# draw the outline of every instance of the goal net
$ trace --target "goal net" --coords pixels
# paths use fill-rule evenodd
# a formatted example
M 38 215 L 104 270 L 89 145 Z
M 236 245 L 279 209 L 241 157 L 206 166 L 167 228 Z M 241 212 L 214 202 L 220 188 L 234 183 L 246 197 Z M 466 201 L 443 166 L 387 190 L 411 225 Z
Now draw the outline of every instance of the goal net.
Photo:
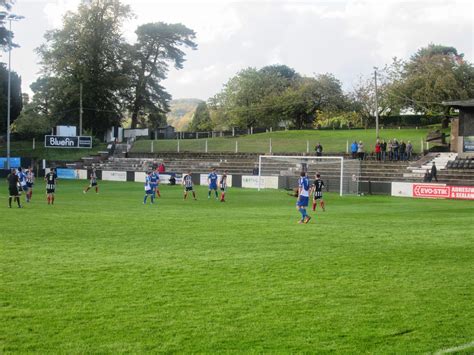
M 350 159 L 346 159 L 340 156 L 325 156 L 321 157 L 311 156 L 283 156 L 259 155 L 258 186 L 260 191 L 262 177 L 269 176 L 279 176 L 279 187 L 288 189 L 296 187 L 301 171 L 305 171 L 312 182 L 317 173 L 319 173 L 326 186 L 326 190 L 330 192 L 338 192 L 341 196 L 347 194 L 358 194 L 359 190 L 360 164 L 360 160 Z

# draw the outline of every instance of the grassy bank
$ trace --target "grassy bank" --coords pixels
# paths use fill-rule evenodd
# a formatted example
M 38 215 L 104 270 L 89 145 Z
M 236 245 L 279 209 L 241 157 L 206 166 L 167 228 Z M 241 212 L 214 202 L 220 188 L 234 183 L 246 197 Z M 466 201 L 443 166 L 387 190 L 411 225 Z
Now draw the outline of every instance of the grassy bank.
M 325 153 L 342 153 L 346 151 L 347 142 L 351 143 L 355 140 L 364 142 L 367 152 L 373 151 L 375 143 L 375 130 L 369 129 L 367 130 L 321 130 L 285 131 L 250 135 L 234 138 L 187 139 L 179 141 L 179 151 L 204 152 L 206 148 L 206 139 L 208 152 L 234 152 L 236 148 L 240 152 L 248 152 L 265 153 L 270 151 L 270 138 L 273 153 L 289 153 L 306 152 L 308 142 L 310 152 L 314 152 L 314 147 L 319 141 L 322 145 Z M 411 141 L 415 152 L 421 152 L 421 141 L 426 138 L 429 129 L 385 129 L 380 131 L 380 138 L 387 140 L 396 138 L 400 141 Z M 178 148 L 178 140 L 158 140 L 153 142 L 153 152 L 176 152 Z M 152 140 L 138 140 L 134 146 L 132 152 L 151 152 Z

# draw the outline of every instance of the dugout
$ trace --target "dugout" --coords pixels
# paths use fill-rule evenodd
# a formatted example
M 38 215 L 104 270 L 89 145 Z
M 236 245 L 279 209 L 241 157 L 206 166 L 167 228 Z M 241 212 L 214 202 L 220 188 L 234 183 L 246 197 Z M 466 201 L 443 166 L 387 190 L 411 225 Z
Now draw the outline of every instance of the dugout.
M 459 110 L 459 116 L 452 119 L 451 124 L 451 146 L 450 150 L 457 153 L 462 156 L 470 157 L 474 157 L 474 99 L 470 99 L 468 100 L 443 102 L 443 106 L 451 107 Z

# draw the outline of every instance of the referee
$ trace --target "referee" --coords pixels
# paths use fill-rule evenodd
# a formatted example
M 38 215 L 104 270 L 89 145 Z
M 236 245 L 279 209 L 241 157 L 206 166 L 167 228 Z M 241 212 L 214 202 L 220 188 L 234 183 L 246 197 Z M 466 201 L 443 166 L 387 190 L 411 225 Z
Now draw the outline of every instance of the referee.
M 17 200 L 18 208 L 22 208 L 22 206 L 20 203 L 20 197 L 18 189 L 18 186 L 20 182 L 17 174 L 15 169 L 12 169 L 11 173 L 7 176 L 8 185 L 9 191 L 9 208 L 13 207 L 12 206 L 12 197 L 16 202 Z

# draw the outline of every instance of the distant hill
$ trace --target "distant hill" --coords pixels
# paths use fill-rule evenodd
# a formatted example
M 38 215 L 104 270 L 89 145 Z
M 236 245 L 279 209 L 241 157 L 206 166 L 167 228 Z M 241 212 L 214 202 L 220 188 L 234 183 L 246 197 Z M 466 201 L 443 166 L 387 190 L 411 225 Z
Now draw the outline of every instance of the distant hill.
M 178 99 L 170 101 L 170 107 L 171 111 L 167 115 L 167 120 L 168 124 L 174 127 L 178 131 L 184 131 L 187 129 L 193 118 L 194 113 L 199 103 L 204 101 L 197 99 Z

